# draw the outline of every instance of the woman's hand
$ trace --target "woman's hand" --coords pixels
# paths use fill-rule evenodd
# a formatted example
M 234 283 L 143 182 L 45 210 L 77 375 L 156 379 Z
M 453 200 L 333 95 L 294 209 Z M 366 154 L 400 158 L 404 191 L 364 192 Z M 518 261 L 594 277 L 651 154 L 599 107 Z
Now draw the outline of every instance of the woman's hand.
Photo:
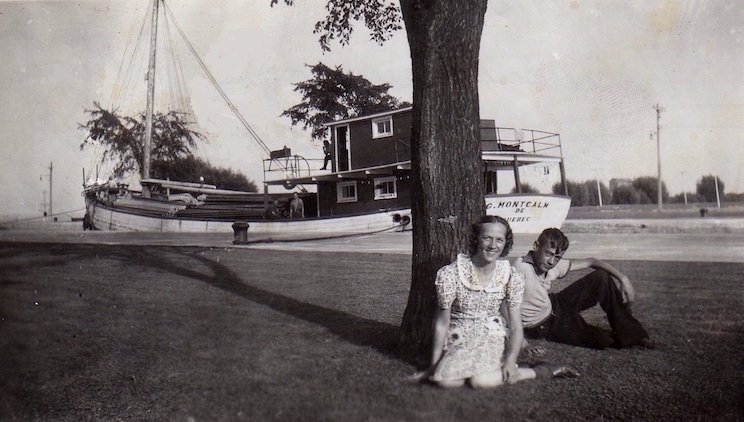
M 502 374 L 504 383 L 509 384 L 513 384 L 519 381 L 519 371 L 516 363 L 506 363 L 502 369 Z
M 433 372 L 435 366 L 430 366 L 430 367 L 422 371 L 417 372 L 410 376 L 405 379 L 407 383 L 420 383 L 428 381 L 429 378 Z

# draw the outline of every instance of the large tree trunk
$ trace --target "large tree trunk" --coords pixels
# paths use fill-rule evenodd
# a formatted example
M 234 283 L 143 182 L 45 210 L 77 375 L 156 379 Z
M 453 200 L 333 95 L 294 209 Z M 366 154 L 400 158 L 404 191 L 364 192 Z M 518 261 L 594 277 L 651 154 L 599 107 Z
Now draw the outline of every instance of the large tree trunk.
M 478 84 L 478 58 L 487 0 L 400 0 L 411 53 L 413 80 L 412 158 L 413 188 L 412 206 L 413 234 L 412 278 L 408 302 L 402 322 L 400 336 L 400 351 L 403 356 L 421 366 L 428 364 L 436 303 L 434 282 L 437 270 L 454 259 L 457 253 L 466 251 L 470 225 L 485 212 L 482 181 Z

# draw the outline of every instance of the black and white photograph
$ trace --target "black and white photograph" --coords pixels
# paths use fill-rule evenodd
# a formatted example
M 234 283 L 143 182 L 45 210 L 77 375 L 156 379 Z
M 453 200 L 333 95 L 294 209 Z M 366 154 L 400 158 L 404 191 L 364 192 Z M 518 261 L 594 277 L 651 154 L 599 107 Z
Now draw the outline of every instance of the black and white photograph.
M 518 2 L 495 0 L 0 0 L 0 364 L 0 421 L 735 421 L 744 420 L 744 317 L 744 84 L 744 8 L 732 0 L 562 0 Z

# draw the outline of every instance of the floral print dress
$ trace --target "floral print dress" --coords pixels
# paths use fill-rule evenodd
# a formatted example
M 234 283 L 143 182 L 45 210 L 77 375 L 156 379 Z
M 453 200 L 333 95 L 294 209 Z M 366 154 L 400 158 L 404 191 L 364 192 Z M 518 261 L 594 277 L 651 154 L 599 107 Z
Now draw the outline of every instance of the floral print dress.
M 461 379 L 469 378 L 475 375 L 500 371 L 502 367 L 505 338 L 507 334 L 506 327 L 500 312 L 500 306 L 505 299 L 509 308 L 520 308 L 524 289 L 524 281 L 522 275 L 510 266 L 508 260 L 499 260 L 490 279 L 482 287 L 477 284 L 472 261 L 468 255 L 459 254 L 456 261 L 440 269 L 435 282 L 437 292 L 438 306 L 443 309 L 451 308 L 450 322 L 443 353 L 431 377 L 435 381 Z

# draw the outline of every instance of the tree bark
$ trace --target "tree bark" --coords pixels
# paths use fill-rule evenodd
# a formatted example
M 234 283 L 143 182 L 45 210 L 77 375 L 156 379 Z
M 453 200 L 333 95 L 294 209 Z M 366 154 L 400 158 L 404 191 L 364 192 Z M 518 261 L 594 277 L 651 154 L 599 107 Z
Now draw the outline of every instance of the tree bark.
M 457 253 L 467 251 L 468 234 L 472 223 L 485 212 L 482 175 L 478 83 L 479 51 L 487 0 L 400 0 L 401 8 L 410 47 L 413 80 L 412 162 L 413 184 L 412 208 L 413 232 L 412 276 L 408 301 L 401 326 L 399 347 L 402 357 L 420 366 L 429 364 L 433 319 L 436 308 L 435 276 L 440 267 L 454 260 Z

